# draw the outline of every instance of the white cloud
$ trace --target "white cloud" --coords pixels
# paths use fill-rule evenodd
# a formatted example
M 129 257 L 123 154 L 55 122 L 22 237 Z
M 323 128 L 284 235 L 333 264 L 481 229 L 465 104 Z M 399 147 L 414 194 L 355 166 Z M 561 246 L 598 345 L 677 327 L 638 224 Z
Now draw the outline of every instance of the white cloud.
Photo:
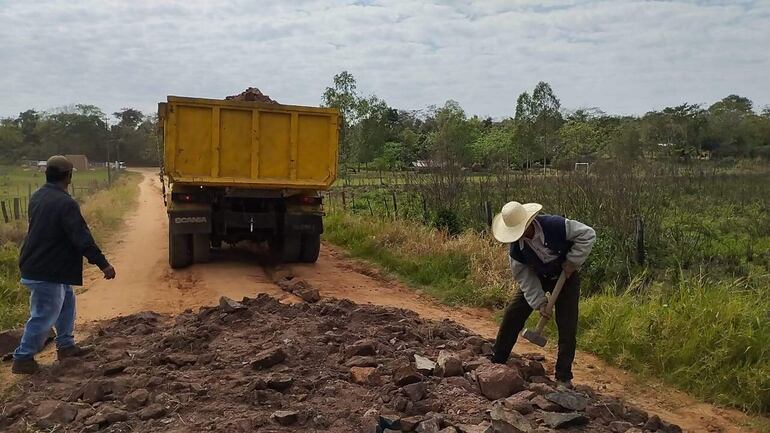
M 770 104 L 769 58 L 766 52 L 770 42 L 770 1 L 740 2 L 553 1 L 545 6 L 534 0 L 425 1 L 379 0 L 348 2 L 309 0 L 283 2 L 238 0 L 49 1 L 15 2 L 0 1 L 0 116 L 13 115 L 28 108 L 45 109 L 72 103 L 94 103 L 109 112 L 128 105 L 150 112 L 168 94 L 221 97 L 254 85 L 281 102 L 315 105 L 334 74 L 346 68 L 355 75 L 362 93 L 374 93 L 398 108 L 421 108 L 455 98 L 471 113 L 501 117 L 511 115 L 516 96 L 541 80 L 550 81 L 565 107 L 598 106 L 610 113 L 633 114 L 685 102 L 710 103 L 733 92 L 750 97 L 759 105 Z

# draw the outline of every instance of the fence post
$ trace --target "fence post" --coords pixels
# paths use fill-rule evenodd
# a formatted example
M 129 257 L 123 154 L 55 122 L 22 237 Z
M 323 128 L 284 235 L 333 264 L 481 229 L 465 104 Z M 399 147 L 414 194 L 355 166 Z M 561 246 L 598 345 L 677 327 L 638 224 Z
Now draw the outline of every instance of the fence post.
M 390 209 L 388 203 L 387 197 L 385 196 L 382 197 L 383 202 L 387 217 L 390 218 Z
M 644 222 L 642 217 L 638 216 L 636 220 L 636 263 L 640 265 L 644 265 L 645 261 L 645 256 L 644 231 Z
M 346 199 L 345 190 L 343 189 L 341 194 L 343 210 L 347 210 L 347 204 Z
M 426 199 L 424 194 L 421 194 L 422 201 L 423 215 L 424 223 L 427 224 L 429 220 L 429 217 L 428 212 Z
M 391 191 L 392 196 L 394 212 L 394 218 L 397 218 L 398 214 L 398 208 L 396 194 L 394 190 Z
M 373 210 L 370 199 L 367 196 L 366 200 L 368 208 L 370 211 L 370 216 L 374 216 L 373 211 Z
M 21 219 L 21 213 L 20 198 L 18 197 L 14 197 L 13 200 L 13 209 L 14 219 L 17 220 Z
M 487 228 L 492 226 L 492 210 L 491 205 L 489 201 L 484 201 L 484 208 L 486 219 Z
M 0 202 L 0 207 L 2 208 L 2 212 L 3 218 L 5 223 L 9 223 L 9 218 L 6 204 L 5 200 L 1 201 Z

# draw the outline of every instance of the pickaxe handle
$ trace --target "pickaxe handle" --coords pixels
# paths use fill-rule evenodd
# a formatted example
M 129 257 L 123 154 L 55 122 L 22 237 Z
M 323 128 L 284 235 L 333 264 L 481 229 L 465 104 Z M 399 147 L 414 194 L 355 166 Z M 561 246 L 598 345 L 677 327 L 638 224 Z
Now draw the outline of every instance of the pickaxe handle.
M 566 273 L 563 270 L 552 292 L 546 307 L 549 312 L 552 312 L 556 301 L 567 279 Z M 542 334 L 545 327 L 549 319 L 541 315 L 535 331 L 538 334 Z

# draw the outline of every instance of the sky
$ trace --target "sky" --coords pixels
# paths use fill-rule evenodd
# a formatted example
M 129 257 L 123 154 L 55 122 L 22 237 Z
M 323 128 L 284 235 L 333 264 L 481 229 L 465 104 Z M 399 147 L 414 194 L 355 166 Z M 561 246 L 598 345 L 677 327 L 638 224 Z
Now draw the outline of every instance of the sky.
M 550 83 L 565 109 L 597 107 L 610 114 L 638 114 L 686 102 L 710 104 L 732 93 L 751 98 L 758 109 L 770 103 L 770 1 L 709 1 L 449 0 L 441 1 L 397 0 L 336 1 L 326 0 L 98 0 L 0 0 L 0 117 L 13 116 L 27 109 L 49 110 L 77 103 L 95 104 L 110 113 L 127 106 L 151 113 L 167 95 L 223 98 L 253 85 L 283 104 L 320 105 L 322 93 L 337 72 L 347 70 L 355 76 L 361 95 L 374 94 L 399 109 L 419 109 L 456 99 L 469 114 L 499 118 L 512 116 L 517 96 L 542 81 Z

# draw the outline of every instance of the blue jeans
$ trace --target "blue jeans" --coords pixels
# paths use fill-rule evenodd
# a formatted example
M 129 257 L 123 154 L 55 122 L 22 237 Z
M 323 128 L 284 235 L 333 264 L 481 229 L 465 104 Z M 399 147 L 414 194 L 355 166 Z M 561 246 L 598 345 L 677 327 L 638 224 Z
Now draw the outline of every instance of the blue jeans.
M 50 328 L 55 327 L 57 335 L 55 342 L 58 350 L 74 346 L 75 296 L 71 285 L 23 279 L 20 282 L 30 290 L 30 317 L 25 326 L 24 332 L 19 346 L 14 353 L 13 358 L 19 360 L 32 359 L 41 350 L 50 334 Z

